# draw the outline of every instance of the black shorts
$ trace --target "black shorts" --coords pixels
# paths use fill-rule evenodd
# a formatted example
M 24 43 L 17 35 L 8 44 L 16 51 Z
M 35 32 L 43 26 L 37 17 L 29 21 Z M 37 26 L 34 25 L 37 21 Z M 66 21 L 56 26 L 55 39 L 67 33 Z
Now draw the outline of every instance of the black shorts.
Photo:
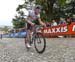
M 32 24 L 27 23 L 27 30 L 32 30 L 33 28 L 34 27 L 30 25 Z M 35 23 L 37 25 L 39 25 L 39 22 L 37 20 L 32 22 Z
M 30 25 L 32 24 L 27 23 L 27 30 L 32 30 L 33 26 Z

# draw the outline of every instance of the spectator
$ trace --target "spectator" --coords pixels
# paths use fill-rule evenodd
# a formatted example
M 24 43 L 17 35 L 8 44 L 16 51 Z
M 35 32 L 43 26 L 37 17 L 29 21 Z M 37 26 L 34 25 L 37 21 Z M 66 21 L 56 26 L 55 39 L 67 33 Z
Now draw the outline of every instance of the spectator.
M 71 23 L 71 18 L 69 17 L 66 18 L 66 23 L 69 24 Z
M 47 27 L 51 26 L 49 22 L 47 21 L 45 22 Z
M 52 20 L 51 26 L 57 26 L 57 22 L 54 20 Z
M 71 22 L 75 22 L 75 15 L 73 15 L 71 19 Z
M 59 23 L 60 24 L 65 24 L 66 23 L 65 18 L 62 18 L 61 16 Z

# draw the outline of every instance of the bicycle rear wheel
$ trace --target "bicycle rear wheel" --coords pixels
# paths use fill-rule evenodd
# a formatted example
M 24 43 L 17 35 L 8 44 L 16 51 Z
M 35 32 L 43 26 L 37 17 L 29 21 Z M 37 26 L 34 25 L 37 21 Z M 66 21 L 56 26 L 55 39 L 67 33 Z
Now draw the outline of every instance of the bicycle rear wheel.
M 43 53 L 45 51 L 46 45 L 46 40 L 42 34 L 41 35 L 37 34 L 35 35 L 34 46 L 35 48 L 38 53 Z

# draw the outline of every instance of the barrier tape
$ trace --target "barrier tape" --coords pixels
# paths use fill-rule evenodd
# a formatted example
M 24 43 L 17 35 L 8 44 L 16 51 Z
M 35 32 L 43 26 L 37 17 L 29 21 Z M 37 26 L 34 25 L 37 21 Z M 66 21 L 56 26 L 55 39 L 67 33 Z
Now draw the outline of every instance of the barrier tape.
M 70 23 L 72 24 L 61 24 L 56 26 L 48 27 L 43 28 L 45 29 L 40 28 L 39 30 L 42 32 L 43 30 L 43 35 L 46 36 L 52 36 L 65 35 L 70 35 L 68 34 L 73 35 L 75 34 L 75 22 Z
M 55 26 L 48 27 L 42 28 L 39 29 L 39 32 L 42 32 L 43 30 L 43 35 L 46 36 L 52 36 L 65 35 L 70 35 L 68 34 L 73 35 L 75 35 L 75 22 L 70 23 L 72 24 L 62 24 Z M 25 37 L 26 36 L 26 32 L 19 32 L 17 33 L 5 34 L 3 34 L 3 37 Z

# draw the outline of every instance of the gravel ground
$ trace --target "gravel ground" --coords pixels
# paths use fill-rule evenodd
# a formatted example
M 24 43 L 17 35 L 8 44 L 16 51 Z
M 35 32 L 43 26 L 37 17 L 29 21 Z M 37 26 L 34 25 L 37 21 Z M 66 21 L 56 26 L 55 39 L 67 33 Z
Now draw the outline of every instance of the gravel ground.
M 42 54 L 38 54 L 35 50 L 33 46 L 30 51 L 27 51 L 24 44 L 24 39 L 22 38 L 5 38 L 1 40 L 0 41 L 0 62 L 75 62 L 75 38 L 47 38 L 46 40 L 47 44 L 46 51 Z

